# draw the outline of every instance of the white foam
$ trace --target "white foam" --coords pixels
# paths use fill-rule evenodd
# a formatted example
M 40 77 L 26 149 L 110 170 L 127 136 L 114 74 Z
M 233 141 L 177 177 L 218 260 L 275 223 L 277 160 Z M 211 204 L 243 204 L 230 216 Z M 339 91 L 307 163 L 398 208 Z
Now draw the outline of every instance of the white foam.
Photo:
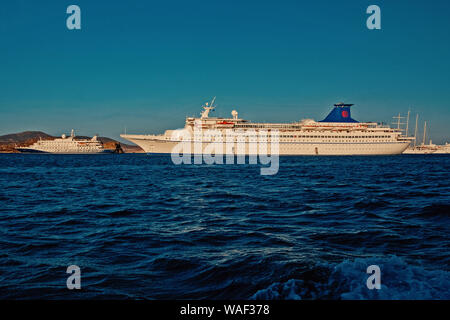
M 282 299 L 292 300 L 303 299 L 377 299 L 397 300 L 414 299 L 450 299 L 450 272 L 443 270 L 430 270 L 418 265 L 409 264 L 399 257 L 391 256 L 389 257 L 356 259 L 352 261 L 346 260 L 336 265 L 325 265 L 329 270 L 328 277 L 322 281 L 313 281 L 306 279 L 291 279 L 282 283 L 277 282 L 264 289 L 257 292 L 250 298 L 263 300 Z M 381 290 L 369 290 L 366 285 L 366 281 L 369 276 L 366 272 L 368 265 L 378 265 L 381 269 Z M 323 268 L 324 264 L 317 267 Z

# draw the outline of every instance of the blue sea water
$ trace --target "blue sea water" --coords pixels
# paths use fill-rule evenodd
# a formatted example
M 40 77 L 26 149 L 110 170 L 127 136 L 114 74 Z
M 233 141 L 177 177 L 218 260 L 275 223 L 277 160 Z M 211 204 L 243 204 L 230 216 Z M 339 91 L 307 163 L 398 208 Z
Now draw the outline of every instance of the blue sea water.
M 281 157 L 278 175 L 262 177 L 259 165 L 173 165 L 169 156 L 126 155 L 37 155 L 3 154 L 0 158 L 0 299 L 106 299 L 355 299 L 450 299 L 450 156 L 413 155 L 364 157 Z M 376 264 L 381 268 L 381 290 L 369 290 L 366 285 L 368 266 Z M 81 269 L 81 290 L 67 290 L 68 265 L 78 265 Z

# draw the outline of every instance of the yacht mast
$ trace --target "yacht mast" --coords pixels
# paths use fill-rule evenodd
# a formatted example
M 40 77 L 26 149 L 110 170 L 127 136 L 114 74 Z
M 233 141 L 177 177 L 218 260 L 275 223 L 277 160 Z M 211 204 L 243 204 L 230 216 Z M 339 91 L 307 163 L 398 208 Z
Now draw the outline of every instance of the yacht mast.
M 400 113 L 399 112 L 398 116 L 394 116 L 393 118 L 398 120 L 396 121 L 397 127 L 397 131 L 398 129 L 401 133 L 403 130 L 401 129 L 401 125 L 405 124 L 406 123 L 402 123 L 401 120 L 402 119 L 406 117 L 402 117 Z
M 425 145 L 426 131 L 427 123 L 425 120 L 424 125 L 424 130 L 423 137 L 423 141 L 422 145 Z
M 416 147 L 417 138 L 418 124 L 418 119 L 419 115 L 417 113 L 416 116 L 416 122 L 415 126 L 414 141 L 414 147 Z
M 408 110 L 407 117 L 406 126 L 406 130 L 405 135 L 408 136 L 409 134 L 409 124 L 410 110 Z

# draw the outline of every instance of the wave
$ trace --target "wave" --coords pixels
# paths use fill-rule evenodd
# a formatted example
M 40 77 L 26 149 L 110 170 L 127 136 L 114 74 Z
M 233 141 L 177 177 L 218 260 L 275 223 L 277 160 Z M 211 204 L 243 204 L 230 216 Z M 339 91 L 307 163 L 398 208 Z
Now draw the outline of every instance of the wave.
M 108 215 L 114 217 L 119 217 L 132 215 L 140 212 L 140 211 L 132 209 L 121 209 L 116 211 L 108 212 Z
M 154 260 L 151 264 L 154 269 L 156 270 L 173 271 L 179 272 L 192 270 L 202 266 L 199 262 L 191 260 L 186 259 L 182 259 L 170 258 L 162 257 L 164 258 L 158 258 Z
M 284 282 L 277 282 L 264 289 L 258 291 L 249 299 L 268 300 L 286 300 L 319 299 L 366 300 L 406 300 L 429 299 L 450 299 L 450 272 L 443 270 L 430 270 L 418 265 L 409 264 L 399 257 L 393 256 L 386 258 L 358 258 L 352 261 L 347 260 L 335 265 L 326 264 L 327 272 L 322 272 L 324 278 L 320 280 L 307 278 L 303 279 L 290 279 Z M 381 270 L 381 290 L 368 290 L 366 283 L 367 279 L 370 275 L 366 273 L 367 267 L 371 265 L 378 265 Z M 317 271 L 322 267 L 317 266 Z
M 355 203 L 354 206 L 357 209 L 374 209 L 374 210 L 382 208 L 387 207 L 390 205 L 390 202 L 384 200 L 376 199 L 365 199 Z
M 441 217 L 449 217 L 450 215 L 450 206 L 449 204 L 439 203 L 434 203 L 432 204 L 424 207 L 419 214 L 421 216 L 425 216 L 436 217 L 434 216 Z

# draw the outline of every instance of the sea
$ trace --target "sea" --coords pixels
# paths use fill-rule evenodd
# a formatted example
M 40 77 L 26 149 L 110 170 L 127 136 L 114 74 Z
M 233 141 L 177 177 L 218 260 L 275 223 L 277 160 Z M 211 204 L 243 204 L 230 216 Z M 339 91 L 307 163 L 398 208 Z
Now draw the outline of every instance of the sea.
M 84 155 L 0 154 L 0 299 L 307 299 L 450 299 L 450 155 L 348 156 L 281 157 L 278 174 L 260 175 L 260 164 L 223 164 L 175 165 L 169 156 L 136 154 Z M 78 266 L 81 289 L 68 289 L 68 266 Z M 379 266 L 380 289 L 368 287 L 368 267 Z

